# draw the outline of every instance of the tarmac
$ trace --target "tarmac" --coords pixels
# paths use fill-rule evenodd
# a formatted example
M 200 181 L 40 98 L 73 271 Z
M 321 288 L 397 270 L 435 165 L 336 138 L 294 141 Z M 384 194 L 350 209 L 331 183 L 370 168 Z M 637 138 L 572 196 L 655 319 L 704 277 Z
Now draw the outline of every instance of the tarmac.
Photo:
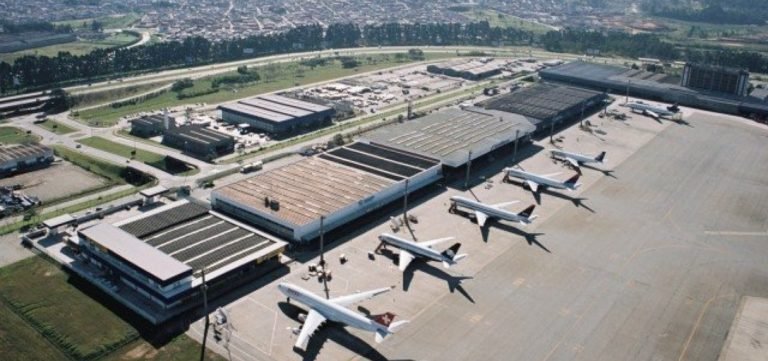
M 374 342 L 373 335 L 340 325 L 323 325 L 310 340 L 307 350 L 294 350 L 295 335 L 290 330 L 299 326 L 298 314 L 307 312 L 301 305 L 288 304 L 276 288 L 278 282 L 291 282 L 324 295 L 325 284 L 307 276 L 307 263 L 292 262 L 290 274 L 263 280 L 265 285 L 222 307 L 230 313 L 230 329 L 219 343 L 210 337 L 208 347 L 234 360 L 367 359 L 460 360 L 717 360 L 742 296 L 768 296 L 768 250 L 760 245 L 768 239 L 768 152 L 764 146 L 768 129 L 735 117 L 684 109 L 686 123 L 658 122 L 635 113 L 626 121 L 590 118 L 597 131 L 585 132 L 576 125 L 555 134 L 556 145 L 568 150 L 592 154 L 607 150 L 606 165 L 583 169 L 582 187 L 575 192 L 545 191 L 538 201 L 519 185 L 501 182 L 501 169 L 514 163 L 511 153 L 472 167 L 472 192 L 465 192 L 460 179 L 411 202 L 409 213 L 418 217 L 419 223 L 398 233 L 421 241 L 453 235 L 470 256 L 449 270 L 433 263 L 414 262 L 404 275 L 396 269 L 396 256 L 386 251 L 369 260 L 367 255 L 378 246 L 377 234 L 391 232 L 388 214 L 362 231 L 351 229 L 347 240 L 336 242 L 326 254 L 334 277 L 327 285 L 328 297 L 393 285 L 393 291 L 353 307 L 355 311 L 374 314 L 390 311 L 412 323 L 379 345 Z M 506 222 L 492 222 L 485 233 L 469 218 L 447 213 L 449 196 L 459 194 L 472 195 L 487 203 L 521 200 L 507 209 L 518 211 L 533 203 L 541 203 L 534 212 L 541 217 L 526 228 Z M 556 179 L 567 179 L 574 171 L 552 161 L 542 149 L 553 147 L 546 137 L 516 154 L 522 168 L 537 173 L 563 172 Z M 187 334 L 201 341 L 201 322 L 194 323 Z M 342 253 L 350 260 L 342 265 L 338 260 Z

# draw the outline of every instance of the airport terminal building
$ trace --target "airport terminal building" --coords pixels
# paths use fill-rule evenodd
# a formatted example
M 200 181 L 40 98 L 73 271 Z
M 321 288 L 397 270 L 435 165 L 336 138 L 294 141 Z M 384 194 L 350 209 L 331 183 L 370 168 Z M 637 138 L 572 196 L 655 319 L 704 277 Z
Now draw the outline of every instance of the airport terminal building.
M 217 293 L 229 290 L 271 270 L 280 263 L 276 260 L 287 244 L 237 221 L 192 202 L 182 200 L 164 205 L 135 217 L 112 224 L 101 223 L 78 230 L 76 242 L 80 253 L 80 262 L 95 268 L 98 272 L 83 273 L 92 283 L 108 282 L 107 292 L 119 301 L 154 324 L 161 323 L 171 317 L 199 304 L 201 300 L 199 293 L 204 270 L 209 290 L 209 297 L 213 298 Z
M 558 66 L 542 70 L 540 74 L 541 78 L 548 81 L 569 84 L 601 91 L 610 91 L 615 93 L 719 112 L 745 116 L 757 119 L 768 119 L 768 101 L 754 97 L 738 95 L 743 93 L 745 74 L 737 71 L 723 70 L 726 74 L 720 74 L 711 69 L 688 68 L 687 79 L 681 83 L 681 79 L 661 73 L 654 73 L 637 69 L 630 69 L 616 66 L 575 61 Z
M 243 100 L 233 103 L 220 106 L 222 120 L 228 123 L 237 125 L 246 124 L 255 129 L 275 135 L 282 135 L 293 134 L 322 125 L 330 124 L 336 111 L 331 107 L 278 95 L 263 95 L 254 98 Z

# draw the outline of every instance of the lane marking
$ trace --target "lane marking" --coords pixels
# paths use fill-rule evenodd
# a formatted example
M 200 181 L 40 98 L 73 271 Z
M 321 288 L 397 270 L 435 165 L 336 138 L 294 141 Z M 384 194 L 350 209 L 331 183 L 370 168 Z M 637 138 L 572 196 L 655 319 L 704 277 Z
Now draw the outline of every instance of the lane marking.
M 768 237 L 768 231 L 762 232 L 756 232 L 734 231 L 705 231 L 704 234 L 707 235 L 731 236 L 757 237 Z

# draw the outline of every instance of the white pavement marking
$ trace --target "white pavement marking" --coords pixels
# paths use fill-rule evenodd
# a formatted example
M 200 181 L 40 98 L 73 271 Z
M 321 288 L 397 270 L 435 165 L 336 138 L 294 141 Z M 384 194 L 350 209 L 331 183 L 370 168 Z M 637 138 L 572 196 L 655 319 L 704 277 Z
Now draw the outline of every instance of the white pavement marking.
M 707 235 L 731 236 L 757 237 L 768 237 L 768 231 L 762 232 L 757 232 L 735 231 L 705 231 L 704 234 Z

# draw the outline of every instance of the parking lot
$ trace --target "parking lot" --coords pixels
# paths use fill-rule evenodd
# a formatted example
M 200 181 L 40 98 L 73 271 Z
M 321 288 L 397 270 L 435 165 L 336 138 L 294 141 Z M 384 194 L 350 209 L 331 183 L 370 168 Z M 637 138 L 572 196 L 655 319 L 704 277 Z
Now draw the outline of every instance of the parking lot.
M 691 126 L 660 122 L 634 113 L 624 122 L 595 116 L 590 120 L 600 132 L 586 133 L 576 125 L 556 134 L 557 145 L 573 151 L 595 154 L 607 150 L 606 173 L 584 168 L 583 185 L 576 193 L 545 192 L 535 213 L 541 217 L 529 228 L 495 222 L 484 233 L 469 219 L 447 213 L 449 196 L 464 193 L 458 183 L 415 201 L 410 211 L 420 219 L 412 228 L 417 241 L 454 235 L 469 257 L 449 271 L 436 264 L 413 263 L 412 272 L 398 273 L 395 256 L 386 252 L 369 261 L 367 254 L 378 246 L 377 234 L 391 231 L 386 214 L 377 225 L 356 233 L 327 253 L 334 279 L 328 284 L 329 296 L 393 285 L 394 291 L 360 305 L 373 314 L 390 311 L 413 323 L 379 346 L 368 333 L 336 326 L 322 327 L 310 341 L 307 351 L 293 351 L 298 313 L 307 311 L 285 303 L 275 284 L 289 281 L 323 295 L 325 286 L 312 277 L 306 280 L 307 264 L 293 263 L 291 273 L 227 305 L 234 329 L 229 346 L 233 359 L 348 359 L 358 356 L 374 359 L 511 359 L 596 359 L 615 360 L 642 348 L 640 355 L 663 355 L 663 359 L 677 358 L 683 351 L 689 360 L 715 359 L 738 303 L 739 294 L 748 288 L 764 293 L 768 288 L 750 273 L 759 257 L 751 254 L 744 266 L 727 266 L 721 275 L 702 267 L 700 263 L 732 262 L 734 255 L 703 243 L 714 241 L 700 228 L 714 222 L 708 232 L 735 232 L 742 229 L 766 228 L 765 209 L 757 199 L 749 201 L 749 217 L 716 217 L 710 209 L 730 209 L 744 196 L 728 197 L 729 186 L 742 180 L 730 175 L 727 182 L 707 182 L 700 162 L 722 147 L 739 150 L 742 136 L 753 142 L 760 138 L 749 133 L 749 126 L 722 124 L 731 117 L 684 110 Z M 512 162 L 511 155 L 474 169 L 474 195 L 486 203 L 521 200 L 508 209 L 518 211 L 535 201 L 529 192 L 514 184 L 502 184 L 499 170 Z M 548 138 L 520 151 L 524 169 L 540 173 L 563 172 L 554 178 L 565 179 L 573 171 L 553 162 L 541 149 L 551 147 Z M 721 169 L 739 169 L 722 157 L 708 169 L 712 178 Z M 721 290 L 725 277 L 742 277 L 732 295 Z M 709 185 L 723 192 L 715 198 L 702 196 Z M 699 316 L 711 325 L 692 329 Z M 741 252 L 755 247 L 742 237 Z M 747 158 L 751 165 L 757 164 L 768 155 Z M 200 322 L 188 332 L 199 339 Z M 350 261 L 342 265 L 336 260 L 343 253 Z M 212 347 L 226 355 L 221 343 Z M 746 155 L 750 148 L 743 148 L 737 155 Z M 694 165 L 687 163 L 686 157 L 696 158 Z

